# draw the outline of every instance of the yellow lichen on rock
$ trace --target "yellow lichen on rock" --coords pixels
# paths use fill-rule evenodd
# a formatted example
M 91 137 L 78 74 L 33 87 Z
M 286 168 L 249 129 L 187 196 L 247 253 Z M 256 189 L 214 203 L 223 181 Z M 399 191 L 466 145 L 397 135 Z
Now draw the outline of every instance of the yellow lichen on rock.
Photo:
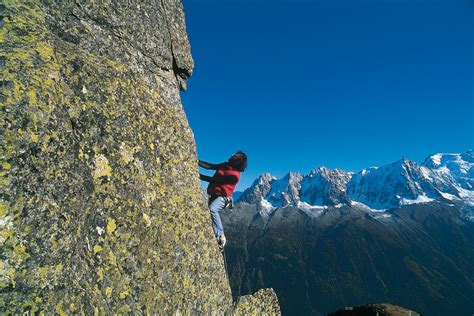
M 102 251 L 102 247 L 99 245 L 94 245 L 93 250 L 94 254 L 98 253 Z
M 8 0 L 0 14 L 3 22 L 0 33 L 0 70 L 2 74 L 0 124 L 2 139 L 0 146 L 1 169 L 0 236 L 1 248 L 0 309 L 7 314 L 126 314 L 157 313 L 172 314 L 178 310 L 185 314 L 232 313 L 232 299 L 222 259 L 214 241 L 206 203 L 201 195 L 194 138 L 181 105 L 179 87 L 184 88 L 186 78 L 191 74 L 193 65 L 185 30 L 184 15 L 180 1 L 164 0 L 158 5 L 153 1 L 142 1 L 139 8 L 131 7 L 129 1 L 119 0 L 109 4 L 87 1 L 70 1 Z
M 98 179 L 98 178 L 107 176 L 111 176 L 112 172 L 112 170 L 110 166 L 109 165 L 108 159 L 104 156 L 100 154 L 95 157 L 95 169 L 93 173 L 93 175 L 94 179 Z
M 279 315 L 281 313 L 277 297 L 275 293 L 272 289 L 262 289 L 252 295 L 248 295 L 240 297 L 234 304 L 234 308 L 233 315 L 237 316 L 258 315 Z
M 108 220 L 106 229 L 108 234 L 111 235 L 115 230 L 117 226 L 115 220 L 111 218 L 108 219 Z

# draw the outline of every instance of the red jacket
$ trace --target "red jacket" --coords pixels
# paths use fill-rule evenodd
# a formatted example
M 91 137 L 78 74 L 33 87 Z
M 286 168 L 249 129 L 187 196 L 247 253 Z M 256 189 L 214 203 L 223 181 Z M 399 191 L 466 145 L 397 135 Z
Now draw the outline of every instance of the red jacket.
M 219 184 L 210 182 L 206 192 L 211 196 L 216 196 L 231 197 L 240 178 L 240 172 L 236 170 L 232 167 L 228 165 L 224 165 L 223 167 L 218 168 L 214 176 L 218 175 L 219 176 L 229 176 L 231 175 L 237 177 L 237 182 L 230 184 L 231 183 L 223 184 Z

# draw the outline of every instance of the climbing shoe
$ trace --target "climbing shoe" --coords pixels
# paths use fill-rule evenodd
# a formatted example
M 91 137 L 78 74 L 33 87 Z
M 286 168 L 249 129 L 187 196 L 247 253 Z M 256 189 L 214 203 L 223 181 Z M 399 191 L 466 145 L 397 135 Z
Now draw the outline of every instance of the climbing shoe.
M 218 245 L 221 250 L 223 250 L 226 244 L 226 238 L 224 234 L 222 233 L 219 238 L 218 241 Z

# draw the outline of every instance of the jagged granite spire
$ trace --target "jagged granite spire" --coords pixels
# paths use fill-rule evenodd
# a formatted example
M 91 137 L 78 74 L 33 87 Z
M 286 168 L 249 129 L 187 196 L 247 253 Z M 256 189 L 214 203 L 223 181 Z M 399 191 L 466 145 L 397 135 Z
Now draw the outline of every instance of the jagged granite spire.
M 301 184 L 302 176 L 297 172 L 289 172 L 281 179 L 277 179 L 272 183 L 272 187 L 266 198 L 271 204 L 276 205 L 282 206 L 293 205 L 297 205 L 300 200 L 299 196 L 299 192 L 301 188 Z
M 319 167 L 311 172 L 303 178 L 301 186 L 301 200 L 311 205 L 321 205 L 333 206 L 341 204 L 350 204 L 351 200 L 346 189 L 347 184 L 350 180 L 353 174 L 339 169 L 331 170 L 324 167 Z
M 261 202 L 261 200 L 265 198 L 271 189 L 271 182 L 277 179 L 269 173 L 264 173 L 256 179 L 250 187 L 246 189 L 240 197 L 239 201 L 245 202 L 251 204 L 256 204 Z

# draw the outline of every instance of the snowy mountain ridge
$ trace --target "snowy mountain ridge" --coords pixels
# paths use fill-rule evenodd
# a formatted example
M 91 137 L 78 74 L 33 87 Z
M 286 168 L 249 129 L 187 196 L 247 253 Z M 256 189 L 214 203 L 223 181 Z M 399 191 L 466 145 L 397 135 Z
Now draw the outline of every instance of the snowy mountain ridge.
M 257 178 L 251 186 L 242 193 L 237 202 L 244 202 L 258 205 L 262 213 L 267 213 L 276 208 L 291 205 L 306 209 L 318 209 L 328 207 L 339 207 L 343 205 L 364 205 L 375 211 L 399 207 L 404 205 L 437 201 L 447 202 L 456 200 L 464 202 L 468 205 L 474 206 L 474 155 L 471 150 L 462 154 L 440 153 L 429 156 L 421 165 L 405 158 L 384 166 L 364 169 L 356 173 L 349 172 L 339 169 L 332 170 L 322 167 L 313 170 L 307 175 L 291 172 L 279 179 L 267 173 Z

